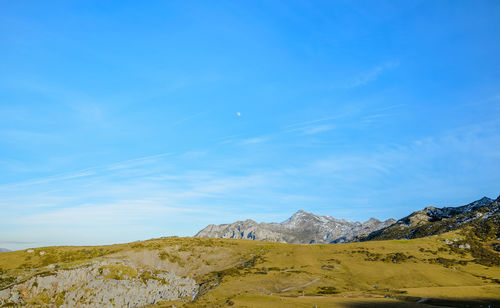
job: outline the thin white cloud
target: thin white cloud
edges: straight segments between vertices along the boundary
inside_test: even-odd
[[[241,141],[241,144],[245,145],[252,144],[258,144],[266,142],[270,140],[270,137],[268,136],[265,136],[261,137],[257,137],[245,139]]]
[[[108,224],[117,225],[125,225],[142,222],[160,217],[167,217],[170,215],[181,213],[195,213],[200,211],[198,210],[179,207],[167,206],[158,201],[142,199],[140,200],[122,200],[112,203],[83,204],[78,206],[58,209],[47,212],[35,214],[20,218],[14,221],[22,225],[50,225],[60,227],[68,225],[77,226],[83,226],[89,228],[99,225],[104,226]]]
[[[110,170],[114,170],[131,168],[140,165],[154,162],[163,157],[172,155],[172,153],[168,152],[164,153],[146,156],[133,159],[127,160],[112,164],[108,165],[105,169]],[[100,167],[95,167],[98,168]]]
[[[338,119],[347,117],[351,113],[342,113],[344,114],[333,115],[335,116],[324,117],[316,119],[301,122],[295,123],[285,126],[285,129],[291,129],[291,131],[298,127],[302,127],[306,126],[320,122],[331,121]]]
[[[321,133],[332,130],[336,127],[335,126],[331,124],[325,124],[327,125],[310,126],[302,128],[301,129],[301,134],[304,135],[314,135],[320,133]]]
[[[303,172],[326,176],[335,179],[341,183],[350,182],[379,187],[380,180],[385,178],[400,177],[405,180],[400,181],[401,185],[411,187],[410,182],[417,181],[419,186],[428,186],[429,191],[439,192],[439,186],[433,187],[429,183],[440,181],[439,185],[452,187],[457,175],[463,173],[468,175],[462,181],[473,180],[473,174],[481,174],[481,165],[500,158],[500,152],[495,145],[500,143],[500,137],[496,123],[492,122],[466,126],[445,132],[439,135],[426,137],[403,144],[390,146],[359,153],[348,153],[335,155],[312,162]],[[446,184],[445,177],[451,184]],[[483,177],[482,181],[488,181]]]
[[[296,133],[301,136],[313,135],[333,130],[338,127],[337,123],[341,123],[342,119],[349,118],[356,118],[358,122],[367,124],[373,122],[377,119],[391,116],[391,114],[386,113],[382,113],[382,111],[390,110],[404,106],[404,104],[395,104],[376,110],[377,114],[361,115],[361,111],[355,112],[351,111],[340,113],[339,114],[295,123],[287,125],[282,129],[273,134],[245,139],[239,142],[239,144],[247,145],[248,144],[257,144],[267,142],[281,135],[291,133]],[[221,142],[221,144],[233,143],[235,140],[231,138]]]
[[[9,225],[0,230],[2,237],[12,230],[25,230],[39,223],[54,230],[54,234],[65,228],[65,223],[75,220],[81,229],[97,227],[102,231],[113,226],[113,230],[127,230],[127,224],[143,223],[142,228],[155,228],[160,235],[165,230],[158,226],[177,223],[186,225],[175,232],[191,234],[195,232],[190,219],[206,222],[215,222],[223,217],[229,219],[236,216],[265,210],[271,203],[291,211],[308,206],[323,207],[325,214],[333,213],[340,208],[349,205],[352,209],[349,219],[357,220],[355,209],[373,204],[375,198],[392,201],[391,205],[400,204],[406,194],[412,198],[456,194],[462,196],[470,195],[472,190],[467,190],[467,183],[482,181],[487,189],[497,183],[498,169],[494,163],[500,159],[498,121],[485,122],[402,144],[366,149],[324,153],[285,165],[273,167],[264,166],[259,170],[253,157],[228,159],[222,161],[209,161],[201,166],[188,164],[175,164],[183,159],[197,159],[187,152],[185,156],[166,153],[141,157],[46,178],[45,181],[31,182],[31,187],[10,187],[0,186],[0,215]],[[335,125],[323,119],[303,122],[288,129],[300,134],[309,129],[311,133],[318,133]],[[384,112],[367,115],[373,118],[383,118]],[[491,173],[484,173],[483,165],[491,166]],[[260,137],[268,140],[278,134]],[[443,172],[441,168],[450,168],[451,172]],[[263,213],[254,217],[265,217]]]
[[[197,151],[188,151],[178,156],[181,158],[191,160],[195,159],[199,159],[207,155],[210,152],[207,150],[201,150]]]
[[[387,106],[377,109],[376,111],[379,112],[395,109],[400,108],[408,105],[406,104],[395,104]]]
[[[170,126],[174,127],[182,124],[185,122],[186,122],[200,116],[206,113],[207,112],[200,112],[193,114],[177,120],[171,123]]]
[[[40,178],[37,178],[21,182],[1,184],[0,189],[9,187],[33,185],[42,184],[52,182],[61,181],[83,177],[87,177],[99,174],[103,171],[107,170],[108,171],[133,168],[143,164],[152,163],[156,162],[159,159],[173,154],[171,152],[157,154],[145,156],[133,159],[118,162],[106,165],[99,166],[95,166],[71,172],[57,174]]]
[[[373,114],[362,117],[365,119],[372,119],[383,118],[391,116],[391,114],[384,113],[381,113],[377,114]]]
[[[37,92],[42,95],[49,98],[53,101],[61,104],[73,112],[70,114],[80,121],[93,123],[94,125],[98,123],[104,125],[110,120],[106,116],[105,104],[102,104],[98,99],[91,97],[86,93],[80,91],[76,91],[68,88],[39,79],[32,80],[23,78],[22,80],[16,80],[12,81],[12,86],[24,90]]]
[[[360,74],[351,81],[346,87],[351,89],[360,87],[375,81],[378,79],[381,74],[390,69],[397,67],[400,64],[397,62],[391,61],[375,67],[367,71]]]

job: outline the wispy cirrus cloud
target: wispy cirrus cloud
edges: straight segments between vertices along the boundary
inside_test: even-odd
[[[136,224],[150,220],[156,217],[167,217],[179,213],[199,213],[203,211],[196,209],[192,209],[167,205],[165,201],[157,200],[139,199],[141,200],[119,200],[115,202],[104,203],[95,203],[83,204],[73,207],[59,208],[51,211],[25,216],[13,221],[22,225],[36,225],[38,226],[49,225],[61,227],[68,226],[93,227],[111,225],[125,225]]]
[[[264,143],[270,140],[272,138],[269,136],[263,136],[259,137],[256,137],[244,139],[240,142],[240,144],[245,145],[253,144],[257,144]]]
[[[299,208],[313,210],[319,213],[359,220],[370,218],[359,214],[360,208],[365,213],[376,213],[379,218],[398,217],[408,211],[407,206],[397,210],[403,201],[414,200],[415,209],[443,195],[456,196],[457,200],[468,197],[474,191],[462,188],[479,180],[484,181],[486,192],[493,191],[498,172],[494,164],[500,157],[500,153],[495,144],[500,144],[497,122],[467,126],[436,135],[364,151],[348,150],[323,154],[310,160],[294,161],[292,165],[281,164],[265,168],[245,168],[240,161],[224,160],[223,164],[204,164],[196,167],[176,166],[181,161],[189,160],[190,156],[162,154],[147,156],[63,175],[49,177],[44,181],[24,182],[24,186],[0,185],[0,214],[7,223],[0,230],[3,237],[13,241],[30,241],[38,243],[38,239],[23,233],[44,227],[54,235],[63,234],[70,224],[82,232],[107,232],[104,230],[133,230],[137,232],[152,230],[151,236],[174,234],[192,234],[209,223],[222,223],[231,221],[236,217],[270,220],[271,214],[274,220],[284,219]],[[269,204],[280,205],[280,212],[266,212]],[[492,166],[492,173],[485,173],[479,166],[484,164]],[[27,247],[28,244],[11,245],[11,248]],[[136,239],[132,233],[122,240]],[[374,210],[382,201],[386,203],[378,210]]]
[[[103,167],[94,167],[97,168],[101,168],[109,170],[125,169],[133,167],[144,164],[152,163],[161,158],[172,155],[172,153],[168,152],[167,153],[163,153],[152,155],[137,158],[123,161],[116,163],[111,164]]]
[[[165,157],[173,155],[171,152],[145,156],[113,163],[105,165],[95,166],[79,170],[41,177],[19,182],[0,184],[0,190],[12,187],[35,185],[68,180],[99,175],[101,175],[106,172],[130,169],[143,165],[152,164]]]
[[[320,118],[303,121],[291,124],[285,126],[285,130],[293,131],[295,129],[299,127],[304,127],[322,122],[327,122],[336,120],[352,116],[352,112],[345,112],[340,114],[324,117],[320,117]]]
[[[207,112],[198,112],[193,114],[192,114],[185,117],[179,119],[171,123],[171,124],[169,125],[173,127],[178,126],[184,123],[194,119],[206,113]]]
[[[358,110],[351,110],[340,112],[334,115],[320,117],[318,118],[294,123],[286,125],[281,129],[268,134],[236,141],[235,136],[231,136],[219,143],[222,144],[233,143],[237,143],[241,145],[247,145],[264,143],[290,134],[294,134],[297,136],[307,136],[314,135],[331,131],[346,125],[352,125],[352,122],[359,123],[364,125],[376,122],[385,118],[389,118],[394,115],[388,111],[403,107],[406,104],[394,104],[370,110],[365,110],[365,108],[361,108]]]
[[[371,69],[360,74],[351,80],[345,87],[352,89],[360,87],[373,82],[377,80],[383,73],[398,66],[399,66],[399,62],[394,61],[390,61],[374,67]]]
[[[461,194],[465,192],[456,190],[455,181],[473,182],[479,179],[488,183],[495,177],[494,173],[484,172],[481,167],[482,164],[489,164],[500,158],[500,151],[495,145],[500,143],[500,135],[495,122],[490,122],[464,126],[456,129],[446,131],[441,134],[415,140],[405,143],[381,147],[368,152],[339,153],[311,162],[307,168],[307,172],[331,178],[340,185],[345,185],[349,183],[370,187],[377,191],[390,191],[386,184],[390,182],[402,189],[409,190],[419,187],[421,189],[409,193],[423,193],[435,196],[442,195],[443,191],[453,189],[450,194]],[[460,189],[463,190],[463,186],[459,185]]]
[[[299,129],[301,135],[314,135],[320,133],[326,132],[334,129],[336,127],[332,124],[324,124],[326,125],[309,126],[303,127]]]

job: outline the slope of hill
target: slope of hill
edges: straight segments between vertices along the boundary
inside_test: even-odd
[[[365,241],[372,240],[397,239],[408,239],[419,238],[438,234],[470,226],[474,226],[476,230],[483,230],[480,232],[492,233],[489,237],[500,237],[500,232],[498,229],[500,225],[500,196],[495,200],[485,197],[466,205],[458,207],[447,207],[441,208],[427,207],[422,210],[415,212],[399,220],[392,225],[373,232],[365,237],[361,236],[357,239]]]
[[[131,307],[148,306],[175,307],[376,307],[466,307],[497,307],[500,302],[500,266],[484,264],[480,257],[474,257],[472,251],[478,245],[492,254],[500,254],[491,248],[498,240],[487,243],[474,243],[456,231],[433,237],[411,240],[362,242],[333,245],[300,245],[242,240],[194,238],[166,238],[116,245],[96,247],[49,247],[10,252],[0,254],[0,306],[28,306]],[[469,245],[457,249],[452,243],[461,242]]]
[[[395,222],[392,218],[383,222],[373,218],[363,223],[357,222],[353,222],[343,219],[336,219],[329,216],[320,216],[300,210],[288,219],[280,223],[258,223],[252,220],[239,221],[231,224],[214,225],[210,225],[197,233],[194,237],[211,238],[220,238],[247,239],[299,244],[322,243],[332,243],[347,242],[358,236],[365,235],[377,230],[388,226]]]
[[[316,307],[500,307],[500,197],[495,200],[484,198],[465,206],[454,208],[425,208],[365,237],[371,240],[333,245],[304,245],[231,239],[195,238],[164,238],[125,244],[94,247],[48,247],[0,253],[0,306],[138,307],[145,306],[176,307]],[[352,234],[366,232],[382,223],[373,220],[360,224],[299,211],[283,223],[263,224],[247,221],[248,226],[225,225],[220,231],[222,235],[236,233],[234,228],[253,239],[258,237],[257,231],[267,228],[275,233],[275,240],[332,242],[352,239]],[[399,240],[382,240],[395,237]]]

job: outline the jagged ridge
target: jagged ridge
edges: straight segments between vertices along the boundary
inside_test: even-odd
[[[419,238],[439,234],[469,226],[479,226],[487,224],[497,225],[497,237],[500,235],[498,229],[500,218],[499,210],[500,196],[495,200],[485,197],[466,205],[458,207],[445,207],[441,208],[431,207],[427,207],[419,211],[417,211],[399,220],[394,224],[385,228],[375,231],[364,237],[360,236],[358,240],[366,241],[371,240],[404,239],[408,239]]]
[[[363,223],[312,214],[302,210],[298,211],[288,219],[280,223],[258,223],[252,220],[239,221],[230,224],[210,225],[197,233],[194,237],[228,238],[245,239],[303,244],[314,243],[337,243],[359,241],[419,238],[443,233],[468,226],[492,226],[497,229],[497,239],[500,235],[498,228],[500,220],[499,208],[500,196],[495,200],[485,197],[463,206],[438,208],[430,206],[418,211],[398,220],[390,219],[383,222],[373,218]]]
[[[381,228],[387,227],[395,222],[396,220],[390,219],[383,222],[373,218],[363,223],[350,221],[343,219],[336,219],[332,217],[316,215],[303,210],[299,210],[288,219],[280,223],[258,223],[252,220],[239,221],[229,224],[215,225],[211,224],[196,234],[195,237],[228,238],[258,240],[301,244],[320,243],[332,243],[347,242],[358,236],[365,235]]]

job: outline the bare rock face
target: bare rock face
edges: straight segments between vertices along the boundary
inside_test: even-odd
[[[426,207],[424,209],[415,212],[399,220],[397,224],[402,224],[406,225],[410,227],[415,227],[423,225],[429,222],[433,222],[440,221],[444,219],[448,219],[456,216],[462,214],[474,211],[490,204],[495,200],[485,197],[466,205],[457,207],[449,207],[437,208],[432,206]]]
[[[280,223],[258,223],[252,220],[239,221],[231,224],[213,225],[208,226],[196,234],[195,237],[224,238],[245,239],[267,241],[302,244],[321,243],[330,243],[349,242],[357,236],[367,234],[390,225],[396,221],[392,219],[382,222],[374,218],[363,223],[350,221],[343,219],[335,219],[334,217],[317,215],[300,210],[288,219]]]
[[[419,238],[443,233],[464,227],[473,225],[478,226],[488,224],[498,226],[500,221],[500,197],[495,200],[485,197],[463,206],[455,207],[447,207],[439,208],[430,206],[415,212],[399,220],[392,225],[375,231],[364,237],[358,238],[361,240],[378,240]]]
[[[91,263],[75,268],[48,272],[42,275],[35,276],[23,281],[19,281],[13,285],[0,291],[0,305],[28,306],[101,307],[137,307],[154,304],[161,301],[174,300],[184,300],[189,301],[199,288],[193,279],[179,277],[172,273],[165,272],[157,273],[147,270],[141,270],[130,264],[126,264],[121,261],[101,261]]]
[[[261,224],[249,219],[244,221],[239,221],[231,224],[215,225],[211,224],[198,233],[195,237],[227,238],[261,240],[281,242],[285,242],[283,239],[283,234],[275,228],[274,224],[262,223]]]

